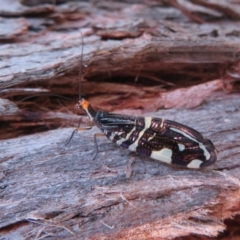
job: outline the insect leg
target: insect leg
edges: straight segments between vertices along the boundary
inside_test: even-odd
[[[70,137],[65,144],[65,146],[69,144],[73,137],[76,132],[84,130],[90,130],[93,126],[93,124],[90,120],[89,125],[90,126],[84,127],[80,127],[81,119],[80,117],[79,121],[78,126],[76,129],[75,128]]]
[[[96,149],[96,151],[95,155],[92,160],[96,160],[95,159],[99,151],[98,149],[97,138],[97,137],[102,136],[106,136],[102,133],[95,133],[94,136],[94,141]]]
[[[72,139],[75,133],[79,131],[85,130],[89,130],[93,127],[91,126],[87,126],[89,127],[82,127],[74,129],[70,137],[66,142],[65,145],[68,145]]]

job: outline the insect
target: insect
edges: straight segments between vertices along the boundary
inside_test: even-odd
[[[102,111],[95,111],[85,99],[81,98],[77,104],[77,108],[83,109],[89,118],[90,124],[89,130],[94,124],[113,142],[122,147],[138,153],[141,155],[148,156],[153,159],[163,162],[180,166],[184,166],[188,168],[197,168],[206,167],[213,164],[217,159],[217,152],[213,144],[209,139],[205,139],[199,132],[189,127],[176,122],[159,118],[145,117],[137,117],[110,113]]]
[[[159,118],[145,117],[137,117],[110,113],[102,111],[95,111],[91,106],[88,101],[81,97],[81,80],[79,82],[79,100],[76,108],[83,109],[89,118],[90,126],[86,128],[79,128],[75,130],[91,129],[94,124],[113,142],[122,147],[138,153],[141,155],[148,156],[153,159],[163,162],[180,166],[184,166],[188,168],[197,168],[206,167],[216,162],[217,158],[217,152],[213,144],[209,139],[205,139],[199,132],[189,127],[176,122]],[[82,36],[81,64],[82,62],[84,41]],[[81,65],[80,63],[79,73],[80,79],[81,79]],[[70,141],[75,131],[74,131],[68,142]]]

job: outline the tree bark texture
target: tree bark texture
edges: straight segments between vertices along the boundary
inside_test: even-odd
[[[239,61],[240,25],[239,4],[235,1],[139,1],[132,3],[125,1],[34,1],[0,0],[0,60],[0,136],[0,239],[175,239],[192,239],[188,236],[216,237],[227,228],[223,221],[240,213],[240,107],[239,88],[240,68]],[[96,109],[132,115],[145,115],[173,120],[194,128],[213,141],[218,151],[218,161],[211,167],[199,170],[192,170],[176,167],[143,157],[117,147],[104,137],[97,137],[98,151],[95,159],[96,147],[93,134],[101,132],[96,127],[75,133],[70,142],[66,144],[79,121],[79,111],[73,108],[79,93],[79,68],[82,59],[81,85],[82,93]],[[89,123],[87,117],[81,117],[81,127]],[[83,56],[81,50],[83,40]]]

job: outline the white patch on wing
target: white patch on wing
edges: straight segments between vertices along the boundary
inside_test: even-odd
[[[163,118],[160,126],[160,128],[163,128],[164,123],[164,119]]]
[[[153,136],[151,136],[146,140],[149,141],[155,137],[156,135],[156,133],[154,133]]]
[[[109,138],[112,142],[115,136],[115,132],[112,132],[110,137]],[[117,134],[117,133],[116,132],[116,134]]]
[[[152,117],[144,117],[145,123],[145,129],[150,128],[152,120]]]
[[[205,158],[207,159],[205,160],[209,160],[210,158],[210,154],[209,152],[203,144],[203,143],[200,142],[193,138],[189,135],[182,131],[174,128],[170,128],[171,130],[177,132],[190,139],[193,141],[198,143],[200,148],[203,150]]]
[[[132,130],[127,134],[126,139],[130,139],[129,138],[134,131],[136,130],[136,126],[134,126]]]
[[[185,150],[185,146],[182,144],[178,144],[179,150],[181,151]]]
[[[139,131],[139,135],[137,139],[129,146],[129,150],[134,151],[136,151],[136,147],[138,146],[138,143],[140,139],[144,133],[146,129],[148,129],[151,125],[152,117],[144,117],[145,125],[144,129],[140,132]]]
[[[203,162],[203,161],[196,159],[192,160],[187,166],[189,168],[200,168],[200,166]]]
[[[120,146],[125,140],[126,142],[126,139],[124,138],[122,138],[118,140],[117,139],[116,144]]]
[[[158,151],[153,151],[150,156],[152,158],[156,160],[157,160],[167,163],[171,163],[172,161],[172,150],[167,148],[163,148],[162,150]]]

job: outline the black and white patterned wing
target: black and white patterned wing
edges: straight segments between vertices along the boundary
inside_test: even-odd
[[[131,137],[132,139],[134,132],[133,134],[133,129],[135,129],[136,127],[136,117],[134,117],[126,115],[115,114],[99,111],[101,112],[98,112],[94,120],[95,125],[100,128],[105,135],[113,142],[120,146],[125,147],[123,148],[128,148],[128,144],[126,145],[122,145],[123,142],[128,140],[131,141],[129,138]],[[141,126],[138,122],[137,127],[137,129],[141,130],[145,126]]]
[[[193,129],[173,121],[160,119],[161,118],[141,117],[133,117],[125,115],[120,115],[102,112],[99,112],[95,120],[96,124],[111,141],[122,147],[127,148],[132,151],[135,151],[142,155],[148,156],[154,159],[167,163],[181,166],[185,166],[189,168],[197,168],[209,166],[216,161],[216,149],[210,140],[204,138],[200,133]]]
[[[145,123],[149,122],[148,125],[138,142],[138,146],[136,148],[136,152],[139,152],[141,154],[147,155],[154,159],[168,163],[176,165],[185,166],[189,168],[197,168],[209,166],[215,162],[217,158],[216,155],[216,150],[214,146],[210,140],[204,138],[200,133],[193,129],[173,121],[160,119],[156,118],[145,118]]]

